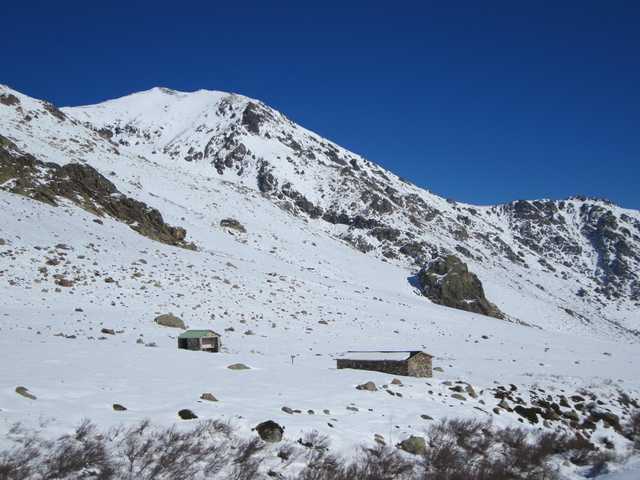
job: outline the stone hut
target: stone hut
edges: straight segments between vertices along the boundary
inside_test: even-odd
[[[211,352],[219,352],[221,345],[221,336],[212,330],[187,330],[178,336],[178,349],[197,350]]]
[[[432,355],[421,351],[351,351],[346,353],[344,357],[337,359],[337,368],[342,369],[346,368],[375,371],[396,375],[419,377],[432,377]]]

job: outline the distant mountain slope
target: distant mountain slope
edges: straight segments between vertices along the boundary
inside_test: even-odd
[[[111,179],[122,192],[159,209],[169,201],[194,214],[186,219],[197,225],[190,240],[198,244],[198,216],[203,217],[213,205],[222,206],[238,219],[245,222],[245,212],[236,205],[225,205],[226,191],[242,191],[249,205],[269,201],[288,214],[306,220],[310,228],[329,235],[365,254],[406,269],[408,279],[433,258],[455,253],[480,277],[488,298],[510,319],[550,329],[629,338],[639,336],[640,276],[640,213],[599,200],[576,197],[561,201],[519,201],[503,205],[483,207],[464,204],[442,198],[409,183],[369,161],[301,127],[259,101],[233,94],[205,91],[186,93],[159,88],[90,106],[59,109],[0,86],[0,133],[40,160],[58,163],[86,162]],[[266,224],[261,234],[272,234],[276,227]],[[169,223],[183,225],[182,218],[168,218]]]

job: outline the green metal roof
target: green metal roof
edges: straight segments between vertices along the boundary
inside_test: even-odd
[[[178,338],[184,339],[195,338],[214,336],[219,336],[217,333],[211,330],[188,330],[180,334]]]

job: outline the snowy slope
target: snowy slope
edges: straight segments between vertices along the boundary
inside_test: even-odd
[[[636,398],[640,392],[637,299],[639,213],[600,201],[574,198],[565,201],[522,202],[490,208],[450,202],[407,183],[370,162],[306,130],[261,103],[238,95],[205,91],[184,93],[159,88],[97,105],[60,110],[0,86],[0,135],[39,160],[61,164],[78,162],[93,166],[123,193],[159,210],[169,224],[184,227],[197,250],[174,247],[143,236],[109,215],[100,219],[66,198],[56,207],[7,191],[15,185],[0,182],[0,289],[3,299],[0,321],[0,423],[5,431],[16,421],[62,433],[86,416],[106,426],[148,418],[163,424],[174,423],[177,410],[190,407],[202,418],[230,418],[245,434],[259,422],[272,418],[285,426],[288,439],[314,429],[331,435],[335,446],[345,449],[381,434],[392,444],[422,429],[428,421],[420,417],[482,416],[500,425],[526,425],[532,428],[570,428],[565,422],[529,425],[515,412],[494,413],[497,387],[514,384],[527,405],[539,396],[593,395],[623,420],[630,410],[619,400],[621,390]],[[541,328],[530,327],[434,305],[418,293],[409,278],[435,252],[456,252],[483,281],[488,298],[512,318]],[[434,355],[434,366],[441,368],[433,379],[402,378],[402,386],[390,385],[391,375],[335,369],[335,358],[346,350],[421,349]],[[171,311],[193,328],[211,328],[223,334],[224,352],[214,355],[176,350],[176,330],[153,324],[154,316]],[[454,399],[450,387],[456,380],[470,383],[479,396]],[[624,449],[625,441],[601,421],[592,437],[609,437]],[[373,392],[355,390],[356,385],[370,380],[389,387]],[[247,232],[220,227],[223,218],[237,218]],[[27,386],[38,400],[28,400],[13,392],[17,385]],[[240,361],[252,369],[234,372],[225,367]],[[202,392],[213,392],[219,402],[199,401]],[[112,403],[127,405],[127,412],[113,412]],[[115,329],[116,335],[103,335],[101,328]],[[60,286],[60,278],[71,280],[71,286]],[[302,413],[286,414],[284,405]]]
[[[130,192],[132,187],[140,191],[133,196],[159,208],[163,201],[179,203],[201,213],[219,196],[208,191],[222,184],[223,189],[245,189],[249,195],[259,194],[282,208],[313,223],[315,228],[340,238],[361,251],[406,268],[410,276],[435,254],[453,253],[461,257],[483,282],[489,298],[513,319],[546,328],[582,334],[602,334],[630,338],[638,334],[640,214],[602,201],[577,198],[561,201],[516,202],[494,207],[471,206],[445,200],[407,183],[374,164],[302,128],[262,103],[238,95],[200,90],[192,94],[157,88],[93,106],[64,109],[65,122],[47,113],[25,123],[25,111],[43,111],[38,102],[13,92],[23,105],[2,109],[6,136],[31,153],[55,162],[86,161],[103,173],[115,173],[114,181]],[[185,184],[179,188],[172,188],[175,181]],[[239,211],[230,213],[243,220]]]

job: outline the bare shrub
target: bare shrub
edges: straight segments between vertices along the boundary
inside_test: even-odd
[[[377,446],[373,448],[362,448],[359,454],[355,460],[348,462],[341,458],[329,454],[312,457],[297,477],[297,480],[410,480],[415,468],[415,462],[406,459],[396,451],[386,446]]]
[[[312,431],[305,433],[302,438],[298,439],[298,443],[304,447],[317,451],[323,452],[328,450],[330,445],[330,441],[328,435],[322,434],[315,430]]]
[[[82,422],[73,433],[49,440],[39,433],[13,427],[8,436],[15,446],[0,452],[0,480],[53,480],[91,478],[98,480],[184,480],[196,478],[254,480],[272,477],[295,480],[553,480],[558,476],[553,467],[555,460],[570,459],[575,465],[590,466],[589,475],[596,476],[606,471],[609,463],[616,459],[608,443],[602,444],[603,452],[581,435],[546,431],[536,434],[521,428],[498,429],[485,422],[473,420],[443,420],[432,425],[425,431],[426,449],[424,455],[415,456],[387,446],[361,447],[351,461],[330,453],[328,437],[315,431],[304,434],[298,443],[285,443],[277,447],[269,446],[258,438],[242,439],[236,436],[230,424],[218,421],[198,422],[189,430],[153,426],[147,421],[102,432],[88,421]],[[625,434],[636,440],[640,415],[636,414],[625,425]],[[274,457],[278,466],[264,474],[262,470],[264,460],[270,456]],[[286,476],[287,468],[295,466],[295,471]]]
[[[414,464],[403,457],[396,451],[381,445],[367,449],[363,449],[358,464],[362,473],[359,478],[369,480],[387,480],[409,478],[414,470]]]
[[[589,470],[586,475],[589,478],[594,478],[609,472],[609,463],[616,460],[616,456],[611,452],[597,452],[592,455],[590,463],[591,466]]]
[[[428,480],[518,480],[530,479],[543,480],[555,478],[554,472],[547,462],[555,449],[553,442],[559,438],[556,434],[543,434],[532,439],[526,430],[517,428],[493,429],[490,423],[464,419],[453,419],[440,421],[426,430],[428,448],[422,460],[423,479]]]
[[[252,439],[240,441],[235,447],[236,451],[235,457],[233,460],[233,469],[229,478],[236,480],[250,480],[259,478],[258,472],[262,459],[255,456],[264,448],[264,442],[258,438],[252,438]]]
[[[37,448],[47,448],[47,454],[42,456],[42,460],[35,469],[38,476],[47,479],[67,478],[79,472],[91,472],[94,477],[101,480],[112,478],[114,471],[105,439],[91,422],[84,420],[71,435],[65,435],[50,443],[46,442],[40,444]]]
[[[635,410],[630,416],[628,421],[624,427],[624,433],[630,440],[634,442],[634,448],[640,451],[640,410]]]

